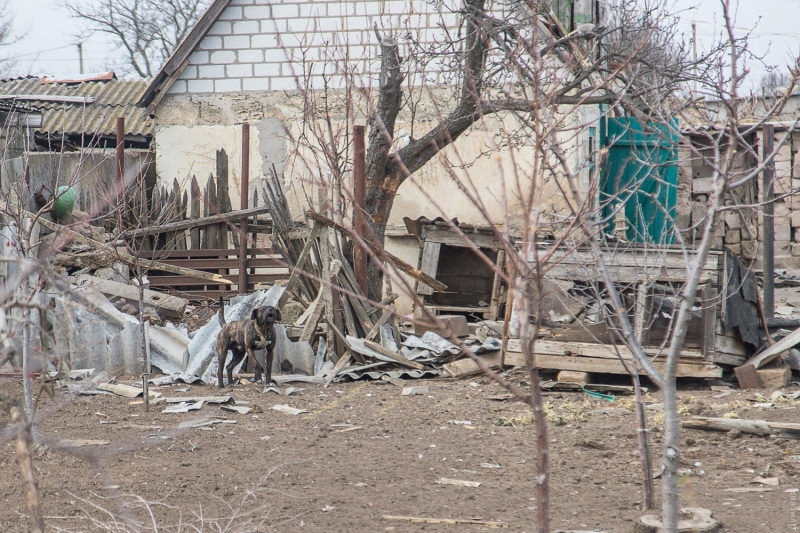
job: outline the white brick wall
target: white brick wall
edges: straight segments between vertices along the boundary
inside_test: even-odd
[[[442,17],[426,2],[407,0],[233,0],[190,57],[189,64],[171,89],[170,93],[218,93],[248,91],[291,91],[297,89],[296,75],[302,77],[304,67],[302,63],[303,51],[307,60],[315,59],[304,66],[312,69],[313,86],[321,88],[323,67],[334,84],[343,84],[344,59],[347,52],[359,75],[357,83],[374,84],[380,64],[377,55],[377,40],[372,29],[375,23],[382,28],[395,28],[401,36],[408,27],[419,40],[429,41],[442,31],[437,28]],[[444,12],[446,23],[453,28],[458,22],[458,15]],[[437,77],[434,72],[426,77],[433,80]],[[403,45],[403,53],[407,56],[407,46]]]

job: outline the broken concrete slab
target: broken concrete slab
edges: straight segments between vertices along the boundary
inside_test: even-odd
[[[77,284],[81,286],[92,286],[104,295],[122,298],[133,304],[138,304],[139,296],[139,288],[135,286],[84,274],[78,277]],[[146,289],[144,293],[144,304],[157,310],[160,316],[165,317],[182,318],[185,312],[188,300]]]

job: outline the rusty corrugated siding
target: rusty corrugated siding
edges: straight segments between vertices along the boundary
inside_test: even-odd
[[[120,116],[124,117],[126,134],[131,135],[152,136],[153,122],[147,115],[145,109],[135,106],[148,86],[147,80],[117,80],[68,84],[52,83],[43,85],[39,77],[28,77],[15,79],[0,80],[0,95],[37,95],[90,97],[94,99],[93,103],[84,105],[48,102],[26,101],[26,106],[41,110],[43,117],[42,127],[35,131],[52,135],[65,134],[77,134],[113,136],[116,131],[116,118]]]

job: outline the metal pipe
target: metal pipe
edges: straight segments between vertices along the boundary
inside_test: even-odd
[[[762,266],[764,274],[763,291],[763,301],[766,318],[774,318],[774,180],[775,175],[774,146],[774,125],[767,124],[763,126],[762,157],[767,161],[762,174],[762,204],[763,249]]]
[[[250,129],[248,123],[242,123],[242,154],[241,177],[241,204],[240,209],[248,209],[249,185],[249,157]],[[239,293],[244,294],[247,289],[248,280],[246,264],[247,262],[247,245],[248,221],[246,217],[241,220],[240,229],[239,272]]]
[[[356,232],[362,239],[366,239],[368,230],[366,226],[366,187],[365,164],[365,127],[361,125],[356,125],[353,130],[354,144],[353,176],[354,190],[354,223]],[[354,253],[354,269],[358,285],[364,295],[368,295],[367,282],[367,265],[368,255],[365,247],[356,243]]]

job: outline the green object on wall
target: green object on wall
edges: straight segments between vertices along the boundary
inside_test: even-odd
[[[624,211],[627,222],[627,240],[633,242],[644,242],[665,245],[674,243],[673,226],[669,218],[675,218],[678,182],[678,139],[676,133],[663,125],[653,125],[645,131],[635,119],[629,118],[616,119],[607,118],[603,128],[603,140],[609,151],[607,160],[602,171],[602,179],[600,189],[600,202],[604,219],[608,222],[607,232],[613,232],[615,215],[621,201],[624,205]],[[671,126],[677,130],[677,120]]]
[[[73,188],[66,186],[60,186],[57,190],[53,208],[53,214],[56,219],[62,220],[73,212],[75,205],[75,200],[76,194]]]

